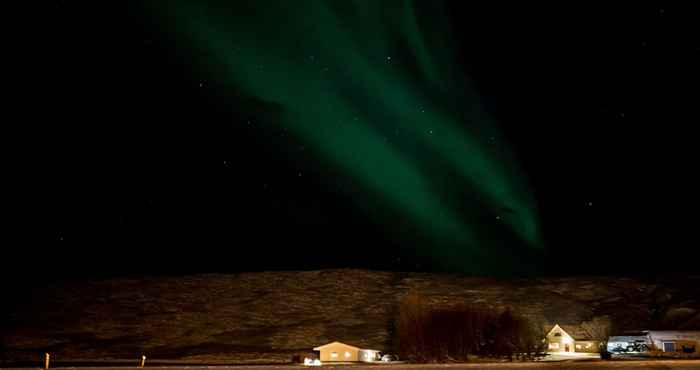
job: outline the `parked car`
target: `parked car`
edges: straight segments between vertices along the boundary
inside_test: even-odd
[[[305,358],[304,361],[304,365],[307,366],[322,366],[322,364],[320,360],[318,359]]]
[[[381,356],[381,361],[383,362],[387,362],[398,361],[399,359],[397,355],[389,354],[385,354]]]

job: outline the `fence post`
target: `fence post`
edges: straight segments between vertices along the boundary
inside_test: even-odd
[[[144,355],[142,355],[140,367],[143,368],[145,366],[146,356]]]
[[[49,353],[45,353],[45,369],[49,369],[50,361],[50,355]]]

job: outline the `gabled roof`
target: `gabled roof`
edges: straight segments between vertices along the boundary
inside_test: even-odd
[[[589,337],[585,331],[584,331],[580,325],[563,325],[555,324],[553,328],[548,332],[546,336],[548,336],[557,328],[566,335],[573,340],[578,341],[592,341],[593,339]]]
[[[564,330],[565,330],[567,334],[575,340],[579,341],[592,340],[582,328],[580,325],[561,325],[560,327]]]
[[[555,324],[553,328],[547,333],[546,337],[549,337],[554,331],[558,329],[558,331],[559,331],[572,340],[574,340],[574,338],[570,335],[563,329],[558,325],[560,324]]]
[[[322,348],[327,347],[333,345],[342,345],[356,350],[360,350],[361,348],[343,343],[338,341],[334,341],[334,342],[329,343],[313,348],[314,351],[320,351]]]
[[[622,336],[610,336],[608,339],[608,343],[614,343],[621,342],[626,343],[633,342],[637,340],[644,340],[648,339],[648,337],[644,335],[635,335],[631,336],[629,335],[626,335]]]

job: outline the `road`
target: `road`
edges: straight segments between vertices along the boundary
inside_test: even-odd
[[[468,370],[526,370],[530,369],[575,370],[605,370],[609,369],[616,370],[632,369],[641,370],[700,370],[700,360],[665,360],[661,361],[617,361],[573,362],[510,363],[438,364],[384,365],[323,365],[319,370],[327,369],[366,370],[377,370],[383,368],[383,370],[427,370],[434,369],[457,370],[463,369]],[[257,366],[185,366],[147,367],[147,370],[202,370],[206,369],[227,370],[287,370],[316,369],[302,366],[282,365],[259,365]],[[131,367],[58,367],[59,370],[141,370],[141,368]]]

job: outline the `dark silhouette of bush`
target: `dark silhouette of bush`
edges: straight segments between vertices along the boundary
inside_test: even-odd
[[[396,327],[397,341],[403,357],[411,359],[418,362],[423,362],[427,359],[426,351],[425,334],[424,332],[427,327],[428,313],[422,296],[415,292],[410,292],[401,302]]]
[[[605,359],[607,355],[607,340],[612,331],[612,321],[609,316],[601,316],[599,317],[594,317],[590,320],[586,321],[581,324],[581,329],[585,332],[587,337],[599,342],[599,351],[601,358]]]
[[[427,305],[424,298],[416,292],[410,292],[401,302],[396,327],[397,340],[403,357],[415,362],[458,362],[469,361],[470,355],[515,359],[529,358],[543,351],[542,341],[544,334],[538,325],[508,309],[500,313],[463,305],[446,308],[432,308]]]

